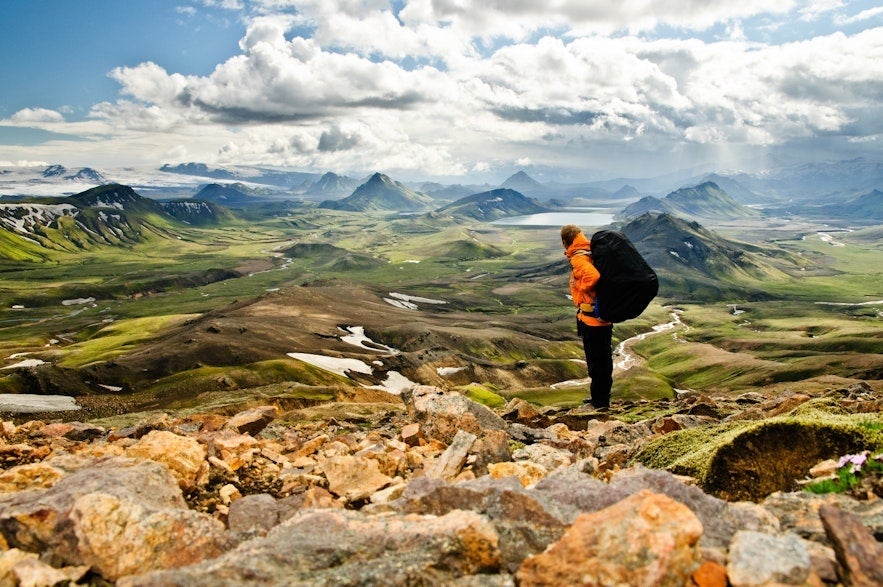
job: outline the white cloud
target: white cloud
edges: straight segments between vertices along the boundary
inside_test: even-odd
[[[64,121],[64,116],[60,113],[56,111],[43,108],[25,108],[12,115],[9,120],[13,123],[24,125],[34,123],[51,123]]]
[[[746,18],[762,16],[772,24],[777,16],[825,18],[844,7],[840,0],[769,3],[765,0],[671,2],[554,0],[544,3],[521,0],[407,0],[398,12],[388,0],[261,0],[240,42],[240,52],[203,76],[173,73],[152,62],[114,69],[109,75],[120,84],[121,100],[93,105],[89,120],[73,125],[53,110],[27,109],[14,114],[10,122],[88,137],[115,137],[83,146],[85,154],[112,143],[118,152],[138,149],[139,156],[224,163],[276,164],[318,169],[408,171],[442,175],[485,172],[529,161],[534,165],[583,167],[588,159],[605,168],[607,161],[695,155],[701,149],[744,149],[841,134],[854,143],[883,132],[883,28],[819,36],[785,44],[752,42]],[[716,24],[725,38],[714,41],[688,34],[659,38],[658,24],[698,31]],[[871,10],[852,18],[872,18]]]

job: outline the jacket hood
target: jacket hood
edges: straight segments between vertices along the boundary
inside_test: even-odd
[[[591,249],[590,242],[583,232],[577,233],[577,235],[571,245],[566,249],[565,254],[567,258],[571,258],[577,251],[590,251]]]

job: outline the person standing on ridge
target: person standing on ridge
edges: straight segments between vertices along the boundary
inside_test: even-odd
[[[590,389],[592,406],[597,409],[605,409],[609,408],[612,383],[613,362],[612,355],[612,323],[602,320],[594,315],[595,286],[601,276],[592,261],[590,242],[577,225],[567,225],[561,228],[562,243],[565,249],[565,255],[569,260],[572,270],[569,286],[573,302],[577,309],[577,332],[582,340],[588,368],[588,374],[591,379]]]

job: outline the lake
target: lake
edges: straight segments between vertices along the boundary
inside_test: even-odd
[[[549,212],[505,218],[494,221],[490,224],[514,226],[561,226],[573,223],[583,229],[591,227],[598,227],[605,226],[613,222],[614,214],[590,209],[575,209],[557,212]]]

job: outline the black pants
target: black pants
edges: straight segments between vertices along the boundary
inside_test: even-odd
[[[590,389],[592,406],[596,408],[609,407],[612,382],[613,365],[612,354],[612,325],[606,326],[587,326],[578,319],[578,332],[582,339],[588,367],[588,373],[591,380]]]

